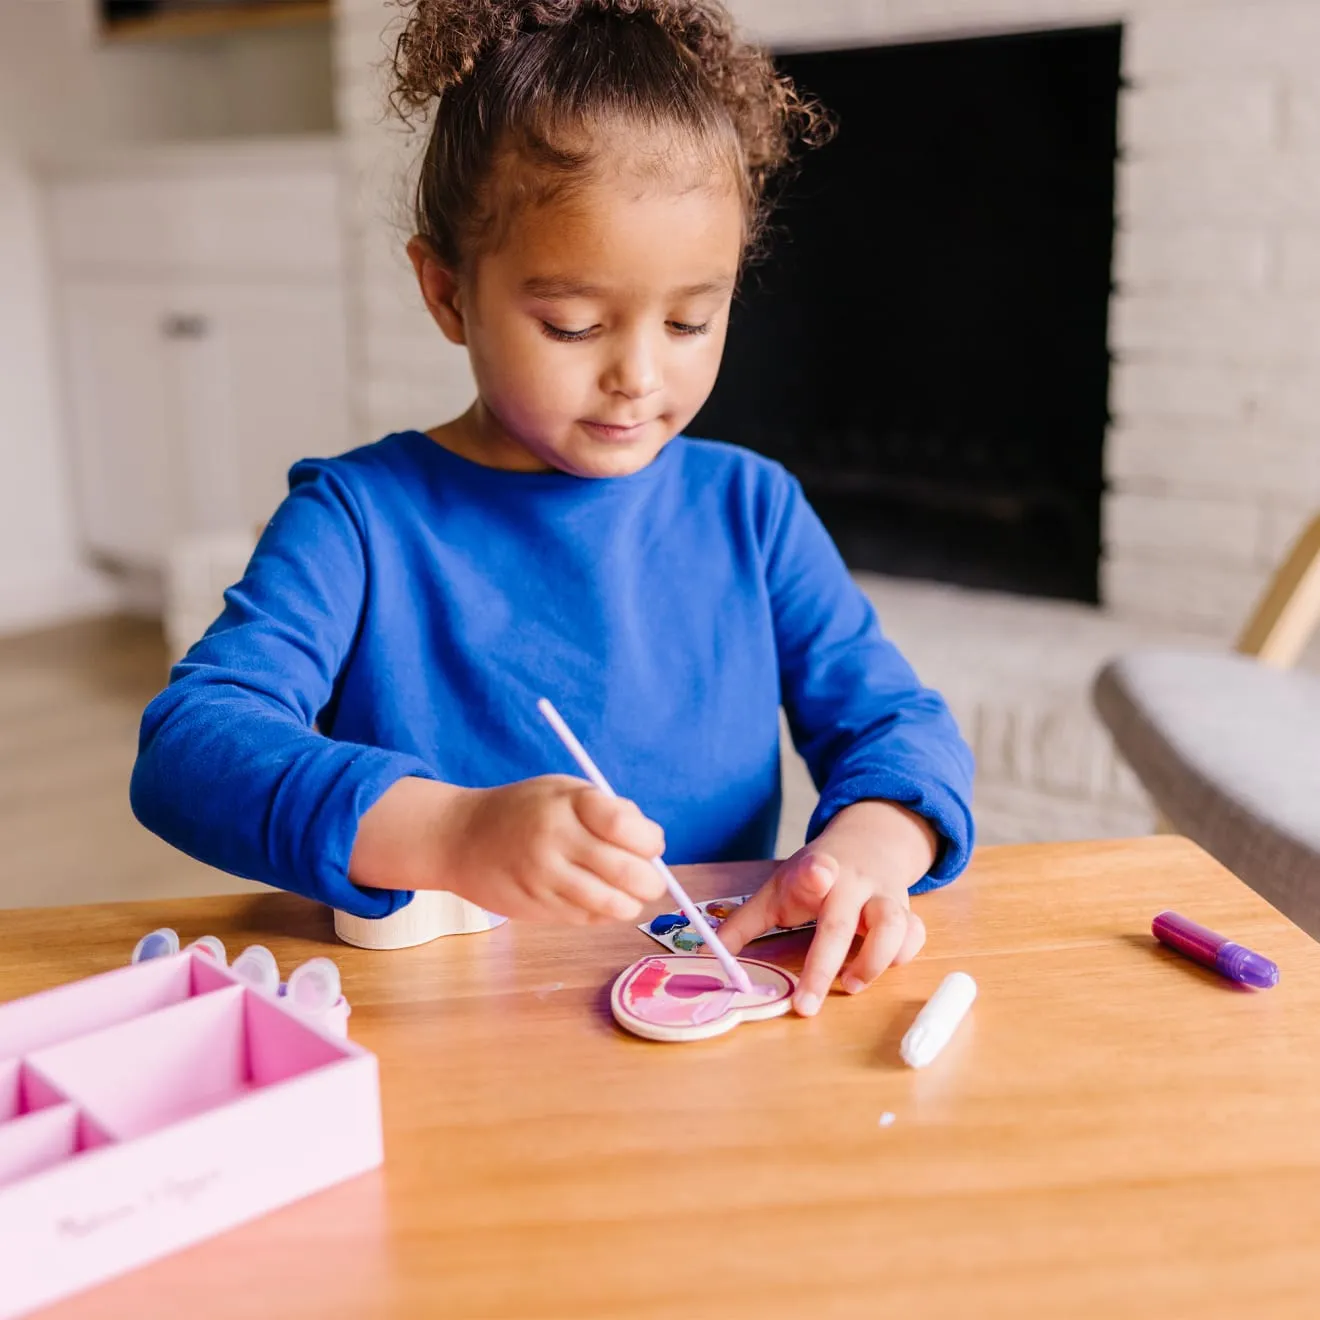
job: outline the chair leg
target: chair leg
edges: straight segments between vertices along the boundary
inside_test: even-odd
[[[1316,518],[1299,537],[1288,558],[1277,574],[1239,640],[1237,650],[1268,665],[1288,669],[1296,663],[1320,622],[1320,518]]]

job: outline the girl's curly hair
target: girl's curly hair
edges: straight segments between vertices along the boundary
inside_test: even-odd
[[[480,247],[499,241],[500,218],[508,216],[509,202],[493,184],[506,156],[536,167],[539,200],[573,184],[595,157],[586,128],[613,123],[634,123],[677,130],[731,164],[742,191],[749,247],[756,247],[765,230],[771,181],[786,167],[797,144],[817,145],[833,128],[827,114],[777,71],[766,52],[741,40],[720,0],[398,0],[409,16],[394,50],[392,105],[411,124],[436,108],[415,197],[415,225],[440,259],[457,268]]]

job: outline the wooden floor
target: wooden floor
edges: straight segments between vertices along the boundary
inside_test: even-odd
[[[251,887],[180,855],[137,824],[129,807],[128,788],[142,709],[166,680],[166,648],[158,626],[135,620],[109,619],[83,622],[21,637],[0,638],[0,908],[244,891]]]

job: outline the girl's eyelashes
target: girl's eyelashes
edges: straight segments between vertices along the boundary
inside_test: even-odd
[[[541,326],[543,333],[557,342],[572,343],[583,342],[591,338],[600,327],[594,326],[581,330],[568,330],[543,320]],[[666,322],[673,333],[682,336],[697,336],[709,334],[711,327],[710,321],[699,325],[674,321]]]
[[[556,326],[549,322],[541,321],[543,331],[548,337],[557,341],[566,343],[581,342],[589,338],[597,327],[589,327],[583,330],[575,331],[566,330]]]

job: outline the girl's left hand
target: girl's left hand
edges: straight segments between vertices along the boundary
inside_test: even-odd
[[[862,991],[891,966],[904,964],[916,956],[927,939],[923,921],[910,909],[908,889],[928,872],[936,857],[937,837],[928,822],[893,804],[867,800],[841,811],[815,841],[781,864],[766,884],[719,927],[718,936],[734,956],[752,939],[775,926],[794,927],[815,919],[817,926],[794,999],[795,1010],[806,1017],[816,1014],[842,968],[842,988],[851,995]],[[856,955],[847,961],[855,935],[863,938]]]

